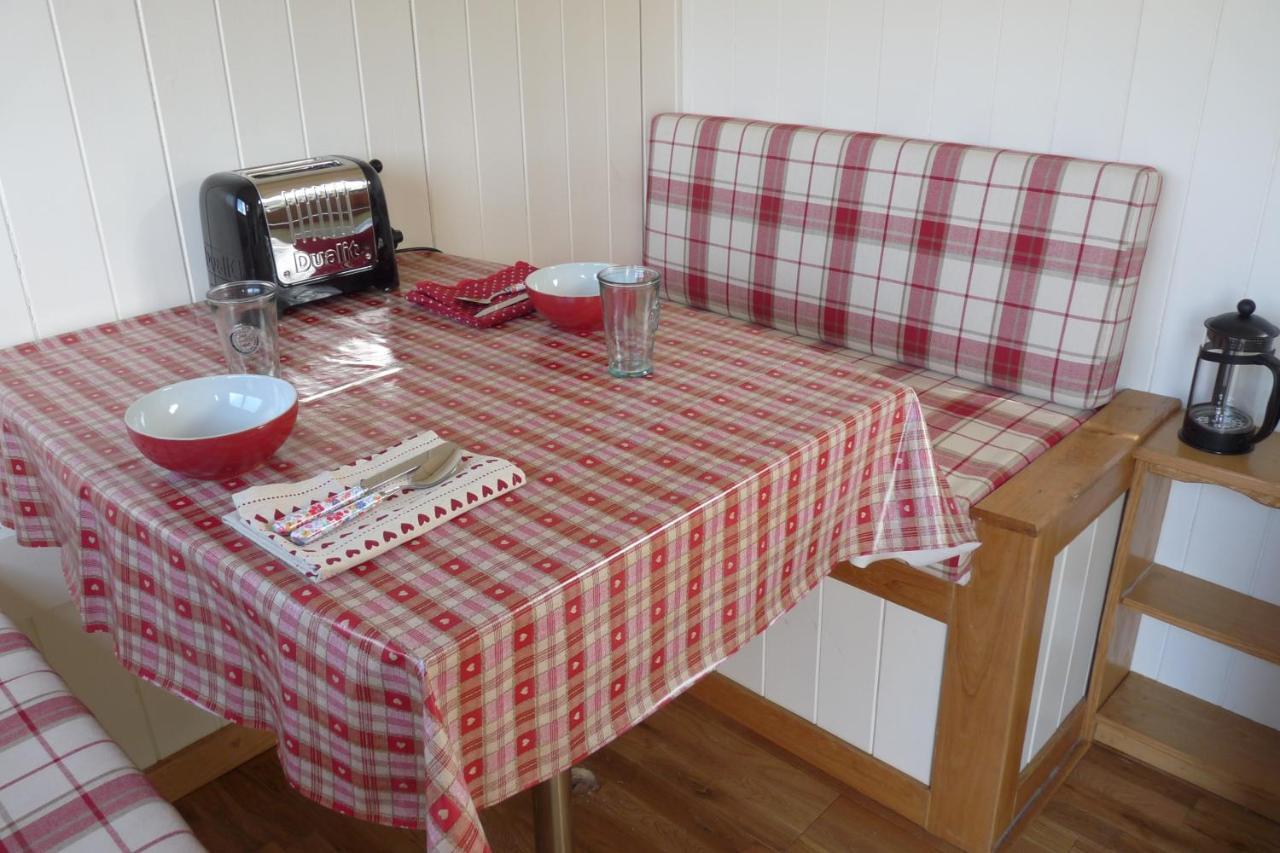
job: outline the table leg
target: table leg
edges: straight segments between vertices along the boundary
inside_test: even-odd
[[[533,791],[535,846],[537,853],[572,853],[571,786],[571,770],[567,769],[536,786]]]

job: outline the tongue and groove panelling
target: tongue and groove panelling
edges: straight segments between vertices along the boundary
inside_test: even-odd
[[[691,0],[682,5],[682,110],[983,144],[1155,165],[1165,184],[1133,314],[1119,385],[1184,397],[1206,317],[1229,310],[1242,297],[1254,298],[1264,316],[1280,319],[1280,94],[1280,3],[1264,0]],[[1176,489],[1162,540],[1161,562],[1268,600],[1280,601],[1280,514],[1215,487],[1188,486]],[[1273,726],[1280,725],[1280,668],[1144,616],[1134,670]]]
[[[0,29],[0,103],[7,122],[0,136],[0,346],[202,298],[207,286],[196,194],[202,178],[214,171],[320,154],[381,158],[392,221],[411,245],[432,244],[456,253],[545,264],[577,259],[639,261],[646,115],[677,107],[676,0],[469,0],[15,0],[4,5]]]

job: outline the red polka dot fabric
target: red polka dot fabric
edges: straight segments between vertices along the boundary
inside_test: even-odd
[[[531,313],[534,309],[525,289],[524,281],[536,268],[522,261],[482,278],[468,278],[449,284],[426,280],[421,281],[405,296],[409,301],[427,310],[454,321],[475,328],[488,328]]]

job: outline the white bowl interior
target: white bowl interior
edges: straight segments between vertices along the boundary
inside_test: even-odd
[[[297,400],[296,391],[289,382],[269,376],[242,374],[203,377],[180,382],[152,391],[133,403],[125,412],[125,423],[136,432],[156,438],[178,440],[202,439],[232,434],[262,425],[285,413]]]
[[[599,286],[595,274],[611,265],[607,263],[593,262],[573,262],[541,268],[530,274],[526,280],[526,287],[539,293],[562,297],[580,297],[599,296]]]

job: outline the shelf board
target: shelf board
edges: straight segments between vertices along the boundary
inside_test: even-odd
[[[1280,664],[1280,606],[1235,591],[1188,574],[1155,563],[1148,569],[1122,598],[1122,603],[1127,607],[1273,663]]]
[[[1170,419],[1134,451],[1135,458],[1146,463],[1153,473],[1181,481],[1213,484],[1227,487],[1240,492],[1267,506],[1280,507],[1280,433],[1275,434],[1257,444],[1251,453],[1238,455],[1216,455],[1192,448],[1182,443],[1177,436],[1183,417],[1179,414]]]
[[[1095,735],[1096,741],[1253,810],[1273,820],[1280,820],[1280,732],[1132,672],[1098,711]]]

